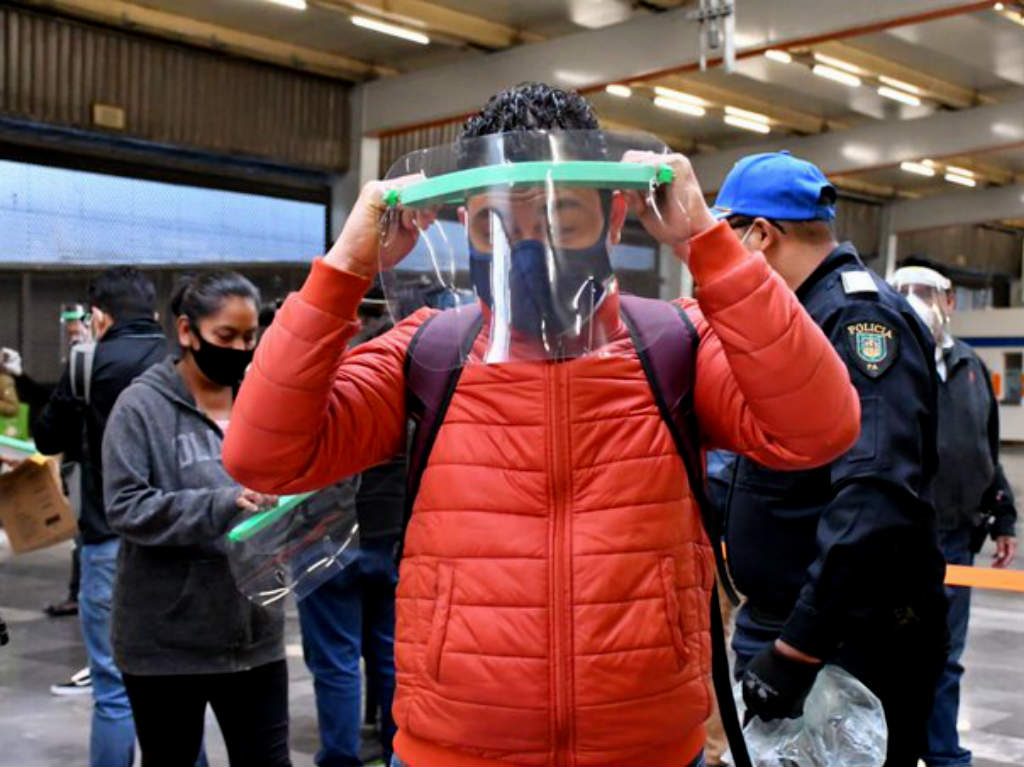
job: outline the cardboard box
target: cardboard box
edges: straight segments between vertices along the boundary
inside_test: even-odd
[[[58,464],[55,459],[36,455],[19,464],[15,469],[0,475],[0,519],[14,553],[21,553],[47,547],[73,538],[77,531],[77,523],[62,489]]]

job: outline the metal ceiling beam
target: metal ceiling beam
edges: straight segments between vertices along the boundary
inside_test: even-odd
[[[863,50],[854,44],[846,41],[829,41],[813,47],[819,52],[847,62],[876,75],[884,75],[916,86],[921,89],[923,96],[957,108],[964,108],[984,103],[993,103],[994,100],[982,95],[971,89],[959,86],[930,75],[919,69],[913,68]]]
[[[785,107],[772,102],[738,93],[729,89],[707,84],[683,75],[671,75],[649,82],[642,82],[641,85],[662,85],[685,92],[719,105],[729,105],[766,115],[775,123],[798,132],[810,134],[818,133],[827,128],[839,128],[843,126],[836,121],[827,121],[819,116]]]
[[[1024,144],[1024,100],[1003,103],[950,112],[939,112],[917,120],[876,122],[859,125],[844,131],[805,137],[779,137],[719,152],[692,157],[694,167],[706,188],[717,187],[736,161],[747,154],[786,149],[817,164],[828,174],[846,174],[894,166],[906,160],[936,159],[980,152]]]
[[[639,14],[626,22],[498,52],[468,66],[459,61],[368,84],[366,127],[371,132],[388,131],[436,121],[476,111],[495,91],[526,80],[538,80],[576,89],[598,88],[606,84],[689,70],[696,67],[700,26],[687,18],[688,9],[682,8],[657,14]],[[809,0],[765,0],[744,5],[735,22],[738,55],[756,55],[767,48],[814,43],[833,38],[852,36],[989,7],[992,3],[961,0],[861,0],[857,2]]]
[[[526,42],[537,42],[544,39],[541,35],[422,0],[312,0],[313,4],[334,10],[362,13],[400,23],[425,32],[438,34],[490,49],[501,49]]]
[[[905,200],[894,203],[890,206],[890,231],[898,233],[947,226],[983,223],[1009,219],[1019,218],[1024,207],[1024,183],[1010,186],[958,191],[912,200]]]
[[[396,74],[397,70],[372,64],[348,57],[295,45],[175,14],[140,6],[119,0],[24,0],[27,4],[119,28],[144,32],[175,41],[237,55],[286,67],[347,80],[359,80],[378,75]]]

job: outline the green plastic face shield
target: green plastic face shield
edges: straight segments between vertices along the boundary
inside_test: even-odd
[[[649,207],[657,208],[655,190],[673,180],[673,170],[667,163],[622,161],[629,150],[666,154],[666,146],[649,136],[589,131],[539,131],[489,135],[415,152],[398,159],[386,176],[395,186],[385,194],[381,241],[381,280],[391,313],[398,319],[425,304],[448,311],[482,314],[481,334],[461,364],[489,364],[610,354],[620,331],[614,257],[628,213],[624,193],[644,195]]]

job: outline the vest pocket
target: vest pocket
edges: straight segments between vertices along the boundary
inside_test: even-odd
[[[690,654],[686,644],[681,624],[682,615],[676,583],[676,566],[674,558],[668,555],[660,560],[660,573],[664,596],[666,619],[673,646],[676,652],[678,669],[683,670],[687,664]]]
[[[452,564],[440,563],[437,569],[436,596],[429,637],[425,654],[425,670],[429,677],[435,681],[439,680],[441,658],[449,621],[454,580],[454,574]]]

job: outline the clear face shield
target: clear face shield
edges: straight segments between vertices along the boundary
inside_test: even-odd
[[[898,282],[894,287],[905,297],[910,306],[928,327],[937,343],[941,343],[949,329],[949,315],[946,304],[946,291],[932,285],[924,285],[920,283]]]
[[[573,358],[591,354],[617,354],[633,347],[617,343],[622,337],[613,254],[627,215],[627,203],[620,192],[640,190],[653,210],[657,210],[656,190],[673,179],[669,165],[644,165],[620,160],[629,149],[667,153],[664,144],[645,135],[619,135],[598,131],[539,131],[490,135],[413,153],[397,161],[386,177],[420,176],[386,195],[381,248],[382,285],[391,313],[398,318],[419,305],[480,316],[480,333],[463,364],[488,364]]]
[[[61,363],[66,364],[70,348],[77,344],[92,341],[92,336],[90,327],[91,313],[88,308],[82,304],[62,304],[60,318],[60,341]]]
[[[267,607],[291,595],[299,601],[354,562],[359,550],[359,530],[356,506],[359,479],[354,477],[314,493],[282,498],[275,508],[240,518],[225,537],[224,545],[237,588],[256,604]]]

